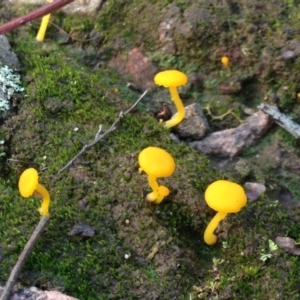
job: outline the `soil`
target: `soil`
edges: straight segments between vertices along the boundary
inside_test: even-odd
[[[287,236],[299,242],[300,164],[298,141],[276,125],[255,145],[233,159],[207,158],[184,143],[174,143],[166,130],[146,109],[157,110],[160,102],[171,103],[169,95],[154,87],[138,106],[118,123],[116,130],[79,157],[68,170],[59,172],[84,146],[93,141],[101,123],[103,132],[137,99],[148,81],[129,72],[120,74],[110,66],[112,61],[126,61],[133,48],[141,49],[157,69],[182,69],[194,80],[179,92],[186,103],[199,102],[202,106],[209,105],[214,115],[221,115],[231,108],[241,118],[246,117],[246,109],[254,110],[262,100],[272,104],[299,123],[299,48],[300,42],[299,23],[300,3],[296,1],[219,1],[215,0],[189,1],[150,1],[136,0],[129,3],[122,1],[106,1],[96,16],[67,16],[59,12],[54,15],[44,43],[36,43],[35,37],[39,24],[35,22],[6,35],[20,60],[22,80],[25,90],[17,101],[17,109],[12,109],[1,124],[0,139],[4,141],[0,152],[5,153],[1,158],[0,199],[0,281],[4,284],[13,266],[40,217],[37,211],[41,201],[34,197],[25,199],[20,196],[17,187],[19,175],[28,167],[35,167],[40,173],[40,182],[51,192],[50,224],[31,254],[20,277],[18,286],[35,286],[47,290],[56,289],[83,300],[121,299],[300,299],[300,263],[298,258],[272,246],[277,236]],[[255,182],[265,185],[266,191],[257,201],[250,201],[238,214],[229,214],[217,229],[217,245],[209,246],[203,242],[204,229],[215,214],[204,202],[204,193],[207,186],[217,179],[228,179],[238,183]],[[156,146],[167,150],[175,158],[176,170],[172,176],[158,180],[172,191],[159,206],[144,200],[150,191],[146,174],[138,174],[138,153],[147,146]],[[237,126],[240,122],[232,115],[216,122],[207,115],[211,129],[216,130]],[[17,9],[0,3],[0,16],[12,16],[31,10],[31,6]],[[93,236],[68,235],[74,226],[83,223],[95,230]],[[225,68],[220,61],[223,56],[229,56],[229,67]],[[128,80],[134,84],[134,89],[127,87]]]

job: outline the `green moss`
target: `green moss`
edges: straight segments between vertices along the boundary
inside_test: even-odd
[[[134,1],[125,5],[120,1],[107,1],[97,16],[87,18],[69,17],[57,13],[55,22],[73,38],[73,49],[51,42],[55,30],[51,27],[46,44],[34,43],[35,26],[22,29],[21,34],[12,35],[15,52],[19,55],[23,64],[23,76],[27,95],[19,104],[19,114],[5,123],[1,135],[7,146],[8,160],[1,163],[7,177],[2,178],[0,186],[1,281],[6,281],[12,267],[39,219],[37,210],[41,200],[21,198],[17,190],[18,177],[25,168],[31,166],[39,169],[41,182],[49,189],[52,199],[50,210],[52,220],[28,260],[20,278],[22,285],[36,285],[45,289],[56,288],[81,299],[188,299],[191,292],[192,297],[232,299],[272,299],[299,299],[299,260],[278,249],[267,262],[260,261],[261,251],[268,251],[268,240],[287,235],[299,241],[299,216],[288,213],[278,203],[278,191],[283,188],[289,190],[295,198],[300,196],[298,175],[281,169],[275,172],[274,161],[260,158],[265,148],[276,141],[296,155],[294,140],[282,131],[275,130],[257,145],[245,151],[240,168],[223,173],[215,170],[207,159],[184,144],[174,144],[169,138],[169,132],[144,112],[142,102],[138,109],[122,119],[115,131],[80,157],[68,171],[57,174],[59,170],[87,144],[93,140],[101,123],[105,131],[124,110],[140,96],[127,88],[121,78],[111,70],[102,67],[95,71],[83,65],[86,47],[99,47],[88,43],[87,35],[93,28],[103,35],[102,46],[106,51],[100,59],[107,59],[114,48],[114,41],[120,38],[125,51],[135,45],[142,45],[149,53],[155,50],[153,59],[162,67],[178,67],[190,73],[200,70],[205,73],[205,93],[196,92],[203,104],[211,102],[214,116],[223,113],[237,102],[255,107],[267,90],[288,86],[288,91],[281,96],[283,108],[294,109],[293,96],[299,90],[297,72],[291,72],[291,68],[298,69],[298,62],[278,66],[269,45],[283,43],[280,25],[288,21],[288,14],[279,14],[281,5],[272,0],[273,14],[257,15],[249,7],[243,8],[243,14],[226,15],[222,6],[206,4],[202,6],[218,19],[216,27],[200,22],[196,27],[193,38],[186,40],[180,35],[174,37],[177,48],[176,54],[161,54],[158,50],[157,26],[165,17],[160,13],[169,1]],[[203,242],[203,232],[215,213],[205,205],[203,194],[208,184],[219,178],[227,178],[242,183],[250,179],[265,183],[268,192],[256,202],[250,202],[240,213],[229,215],[221,225],[216,246],[210,247]],[[138,175],[137,156],[140,150],[150,145],[166,148],[174,157],[177,169],[172,177],[159,179],[171,189],[171,193],[160,206],[151,205],[144,200],[149,188],[145,174]],[[220,99],[218,87],[225,80],[231,79],[234,74],[245,81],[242,94]],[[236,61],[232,61],[232,68],[226,72],[221,69],[219,58],[223,51],[239,51],[240,40],[243,54]],[[73,226],[82,222],[86,223],[95,229],[95,236],[91,238],[78,237],[68,235]],[[244,24],[259,26],[258,33],[248,33]],[[146,259],[156,245],[159,252],[151,259]],[[82,209],[77,203],[84,199],[89,207]],[[183,14],[186,3],[177,1]],[[233,125],[230,119],[223,127]],[[277,36],[279,40],[270,39],[271,35]],[[192,292],[194,284],[200,289]],[[129,253],[131,257],[126,260],[124,255]],[[246,81],[253,76],[255,81]]]
[[[3,238],[4,256],[0,281],[4,281],[8,278],[9,272],[39,219],[37,210],[40,204],[38,199],[22,199],[18,193],[16,184],[20,173],[27,167],[32,166],[40,170],[40,180],[49,190],[52,199],[50,208],[51,220],[47,231],[43,234],[26,264],[20,280],[25,285],[35,285],[42,288],[57,288],[82,299],[100,299],[134,297],[135,281],[148,279],[146,286],[140,291],[141,295],[147,294],[149,289],[155,290],[158,295],[164,295],[162,299],[168,299],[174,284],[173,276],[162,276],[151,261],[141,264],[137,261],[142,259],[139,242],[133,248],[120,232],[122,227],[114,210],[117,205],[127,204],[141,206],[145,205],[143,194],[148,185],[145,177],[138,174],[137,153],[142,149],[150,145],[156,145],[166,149],[176,158],[178,171],[174,178],[180,179],[208,168],[203,178],[183,185],[180,190],[189,189],[195,193],[197,189],[202,190],[207,183],[217,176],[207,160],[186,146],[173,144],[168,137],[168,131],[147,115],[138,110],[123,118],[118,127],[108,138],[96,145],[77,160],[69,171],[58,174],[58,170],[80,151],[83,146],[93,140],[100,123],[105,131],[119,115],[120,111],[129,107],[129,103],[137,99],[138,95],[122,87],[123,83],[119,79],[112,71],[103,69],[94,72],[87,69],[54,43],[38,44],[26,41],[22,38],[18,42],[15,49],[23,62],[26,94],[20,105],[20,112],[13,127],[4,127],[4,137],[10,149],[9,157],[15,158],[6,168],[10,171],[7,183],[8,188],[1,185],[2,191],[1,206],[7,221],[1,220],[0,233]],[[155,229],[162,230],[163,225],[156,221],[143,224],[143,218],[141,222],[142,230],[138,227],[133,234],[147,246],[145,250],[150,252],[156,242]],[[176,289],[186,296],[194,278],[189,273],[189,262],[183,262]],[[95,229],[95,237],[89,239],[67,235],[73,226],[81,222],[85,222]],[[190,208],[186,207],[179,215],[174,208],[174,214],[179,219],[169,220],[164,224],[175,228],[182,222],[180,231],[191,226],[191,217],[187,216]],[[124,223],[123,217],[137,218],[139,211],[134,208],[125,210],[121,215]],[[83,198],[88,204],[88,210],[80,209],[77,202]],[[124,257],[125,253],[132,253],[133,258],[126,261]],[[174,241],[180,242],[180,238],[174,232]],[[174,189],[175,179],[171,178],[170,185]],[[153,214],[150,207],[146,209],[148,215]],[[137,274],[136,278],[127,275],[132,272]],[[164,250],[167,254],[167,246],[162,246]]]

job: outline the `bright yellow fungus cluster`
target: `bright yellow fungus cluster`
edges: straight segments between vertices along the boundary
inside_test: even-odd
[[[218,212],[208,225],[204,233],[204,241],[209,245],[215,245],[217,238],[214,232],[220,222],[225,218],[228,213],[237,213],[247,204],[247,197],[243,187],[233,182],[225,180],[219,180],[210,184],[205,191],[205,200],[208,206]],[[140,174],[143,170],[147,174],[149,185],[153,191],[147,195],[146,199],[150,202],[156,204],[160,204],[163,200],[170,192],[166,186],[158,184],[157,179],[158,178],[171,176],[175,170],[176,165],[172,156],[165,150],[158,147],[151,146],[142,150],[138,156],[139,168]],[[181,101],[176,88],[187,83],[187,76],[182,72],[175,70],[168,70],[157,74],[154,79],[155,83],[169,88],[173,100],[178,110],[178,114],[170,120],[166,122],[166,127],[169,128],[178,124],[184,117],[184,107]],[[49,216],[49,211],[50,197],[48,192],[45,187],[38,182],[38,172],[33,168],[29,168],[22,173],[19,180],[19,189],[22,196],[26,198],[36,194],[42,197],[43,201],[39,211],[42,216]]]

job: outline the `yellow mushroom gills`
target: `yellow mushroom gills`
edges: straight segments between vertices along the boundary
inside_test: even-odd
[[[179,112],[175,115],[169,120],[165,122],[165,126],[168,128],[175,126],[180,123],[183,119],[185,114],[185,111],[184,106],[179,96],[177,89],[177,87],[181,86],[186,84],[188,80],[188,77],[183,73],[177,70],[167,70],[165,71],[160,72],[154,77],[154,81],[157,85],[161,85],[169,89],[171,96],[172,99],[178,111]]]
[[[24,171],[21,175],[19,179],[19,183],[18,184],[20,193],[23,197],[27,198],[33,195],[33,194],[37,194],[42,197],[42,204],[40,208],[39,209],[40,214],[43,216],[48,216],[49,212],[50,196],[47,190],[43,185],[38,182],[38,171],[33,168],[29,168]]]
[[[228,213],[235,213],[240,211],[242,207],[246,205],[247,201],[247,197],[243,187],[233,182],[228,181],[224,180],[218,180],[209,185],[205,192],[205,201],[207,202],[208,206],[217,211],[217,213],[211,221],[207,227],[204,234],[204,238],[205,242],[209,245],[213,245],[216,243],[217,239],[216,235],[214,235],[214,232],[220,222],[225,218]]]
[[[159,186],[157,182],[157,178],[162,177],[167,177],[173,174],[175,167],[175,163],[173,158],[168,152],[163,149],[156,147],[148,147],[140,152],[138,159],[140,167],[139,172],[144,171],[148,176],[148,182],[153,191],[147,195],[147,200],[156,204],[160,204],[163,199],[169,194],[169,189],[164,186]]]

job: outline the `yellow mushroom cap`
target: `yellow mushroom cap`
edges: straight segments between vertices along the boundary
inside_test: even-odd
[[[188,77],[183,73],[177,70],[168,70],[160,72],[154,76],[154,81],[157,85],[161,85],[167,88],[170,87],[176,87],[181,86],[186,84],[188,80]]]
[[[36,188],[38,184],[38,171],[33,168],[28,168],[21,174],[18,185],[19,186],[19,190],[21,195],[26,198],[31,196]]]
[[[222,64],[224,65],[228,65],[229,63],[229,58],[227,56],[223,56],[221,59]]]
[[[156,147],[148,147],[146,148],[140,152],[138,159],[141,169],[149,175],[151,175],[155,177],[167,177],[171,175],[174,171],[175,169],[175,163],[173,158],[168,152],[163,149]]]
[[[235,213],[240,211],[242,207],[246,205],[247,201],[247,197],[243,188],[243,187],[233,182],[228,181],[224,180],[218,180],[209,185],[205,192],[205,199],[209,207],[217,211],[227,213]]]

